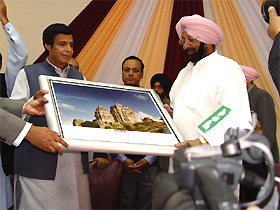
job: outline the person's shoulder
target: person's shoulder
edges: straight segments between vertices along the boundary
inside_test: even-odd
[[[272,98],[270,94],[265,90],[258,87],[256,87],[256,92],[260,95]]]
[[[30,64],[23,67],[25,71],[28,70],[37,69],[37,67],[41,66],[45,63],[43,62],[40,63]]]
[[[220,73],[241,73],[242,71],[238,63],[234,60],[230,58],[226,57],[222,55],[217,54],[217,56],[213,59],[212,63]]]
[[[232,59],[219,54],[217,54],[216,59],[218,59],[226,63],[230,63],[230,64],[239,66],[237,62],[236,61]]]
[[[31,64],[24,66],[24,68],[29,67],[35,67],[41,65],[43,65],[44,62],[40,62],[42,63],[37,63]]]
[[[182,75],[188,72],[188,70],[192,64],[191,63],[190,61],[185,67],[180,70],[177,76],[177,78]]]
[[[256,96],[254,97],[262,98],[259,100],[264,99],[262,100],[266,99],[266,101],[269,100],[273,101],[273,98],[272,97],[267,91],[256,86],[252,89],[252,93]]]

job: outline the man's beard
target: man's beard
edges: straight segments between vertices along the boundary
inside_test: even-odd
[[[187,59],[193,63],[196,63],[204,57],[204,48],[205,50],[204,44],[205,43],[201,42],[198,50],[192,54],[188,54],[188,49],[184,50],[185,55]],[[194,50],[194,48],[191,49]]]

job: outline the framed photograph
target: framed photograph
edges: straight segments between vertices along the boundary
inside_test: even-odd
[[[172,155],[175,149],[173,145],[183,140],[176,128],[172,119],[164,108],[160,99],[154,91],[150,89],[120,85],[116,85],[80,80],[40,75],[39,80],[41,88],[50,92],[44,96],[50,101],[45,106],[46,117],[49,128],[57,132],[62,134],[62,138],[70,145],[69,150],[134,154],[146,154],[162,156],[168,156]]]

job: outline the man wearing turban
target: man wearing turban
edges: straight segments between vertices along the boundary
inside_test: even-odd
[[[170,104],[170,101],[167,96],[169,94],[172,84],[172,82],[168,76],[164,74],[160,73],[159,73],[157,74],[156,74],[151,78],[150,83],[151,88],[154,89],[154,90],[159,96],[160,97],[163,104]]]
[[[182,47],[184,53],[190,62],[181,70],[170,91],[170,108],[166,107],[169,112],[173,114],[173,118],[178,129],[185,140],[190,140],[174,145],[177,146],[183,146],[187,144],[194,145],[200,144],[201,142],[206,143],[196,129],[197,126],[223,105],[238,113],[243,116],[246,122],[251,120],[250,111],[245,79],[241,69],[237,63],[231,59],[225,57],[218,54],[216,50],[222,44],[224,37],[222,32],[218,25],[207,19],[198,15],[182,17],[176,25],[176,29],[179,39],[179,43]],[[210,144],[215,146],[215,141]]]
[[[245,76],[247,84],[247,90],[249,98],[250,110],[257,113],[257,117],[263,130],[263,135],[266,136],[269,141],[274,159],[274,162],[279,162],[279,156],[276,135],[276,119],[275,106],[272,98],[270,94],[266,91],[262,89],[258,88],[254,82],[258,77],[258,72],[254,69],[250,67],[241,65],[240,66]]]
[[[250,107],[253,112],[257,113],[257,117],[263,130],[263,134],[269,141],[272,154],[273,154],[274,162],[279,162],[278,148],[276,136],[276,119],[275,106],[272,98],[270,94],[266,91],[259,88],[254,84],[254,80],[258,79],[258,72],[254,69],[250,67],[241,65],[240,66],[245,76],[247,84],[247,88],[249,99]],[[242,202],[247,202],[255,200],[259,191],[259,188],[246,187],[241,185],[242,191],[241,189],[241,196],[240,198]],[[267,175],[267,168],[265,162],[258,164],[250,164],[244,161],[244,168],[253,172],[265,179]]]

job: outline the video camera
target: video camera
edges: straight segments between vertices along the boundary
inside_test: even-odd
[[[158,175],[154,183],[153,194],[153,209],[243,209],[249,206],[257,205],[263,208],[271,198],[274,188],[274,179],[273,158],[269,148],[269,142],[264,136],[245,129],[236,129],[230,128],[225,135],[225,143],[218,147],[214,147],[209,145],[202,145],[185,148],[181,148],[175,151],[173,159],[174,161],[174,174],[163,173]],[[244,203],[239,203],[233,192],[239,182],[248,186],[254,186],[260,188],[259,195],[255,201]],[[247,161],[248,163],[257,164],[265,161],[269,169],[269,174],[266,180],[249,171],[244,171],[241,160]]]
[[[269,16],[268,9],[271,5],[272,6],[276,9],[278,15],[280,15],[280,0],[266,0],[262,3],[261,10],[262,16],[264,20],[268,23],[269,23]]]

